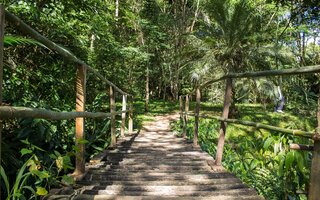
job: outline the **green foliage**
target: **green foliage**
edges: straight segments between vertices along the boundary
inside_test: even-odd
[[[18,16],[25,22],[46,37],[70,51],[97,70],[122,89],[134,95],[139,100],[135,103],[137,127],[141,126],[143,120],[150,120],[149,115],[157,115],[177,110],[177,104],[165,100],[177,100],[178,94],[187,94],[193,90],[193,84],[189,81],[192,74],[196,75],[198,84],[229,71],[235,71],[284,68],[307,64],[319,64],[320,52],[315,39],[313,43],[310,38],[318,38],[318,20],[312,18],[314,13],[311,7],[302,6],[298,3],[290,6],[284,3],[280,7],[273,1],[234,0],[184,1],[121,1],[119,7],[119,16],[115,18],[115,8],[114,1],[53,1],[18,0],[20,1],[4,1],[7,10]],[[21,37],[19,31],[9,22],[6,28],[5,47],[5,59],[3,100],[5,104],[38,108],[47,108],[58,111],[72,111],[75,106],[75,66],[32,39]],[[46,193],[45,189],[60,182],[71,184],[72,182],[66,174],[72,170],[76,149],[74,145],[74,122],[65,120],[57,122],[40,119],[7,120],[4,125],[1,163],[9,180],[7,184],[12,185],[18,172],[26,161],[25,157],[32,154],[38,157],[35,166],[40,166],[49,172],[50,178],[38,177],[40,181],[32,191],[24,189],[27,198],[33,195]],[[236,99],[243,103],[262,103],[265,110],[261,110],[261,106],[249,106],[239,107],[240,118],[250,120],[254,119],[289,128],[310,129],[314,123],[309,117],[314,114],[310,107],[315,107],[318,94],[319,77],[314,75],[296,78],[243,80],[236,82]],[[264,186],[281,177],[288,177],[292,173],[293,180],[285,179],[274,184],[275,198],[284,193],[293,196],[292,191],[298,188],[304,188],[306,174],[302,168],[306,163],[307,155],[300,155],[293,153],[272,153],[272,147],[279,150],[290,141],[279,142],[280,138],[265,136],[258,145],[248,142],[239,149],[233,145],[225,147],[231,155],[240,155],[233,162],[239,164],[231,169],[239,169],[249,181],[257,178],[250,184],[256,184],[260,192],[270,196],[274,188]],[[86,143],[87,159],[105,149],[110,142],[109,120],[86,120],[86,139],[80,142]],[[108,97],[106,93],[107,86],[88,73],[86,101],[86,110],[108,112]],[[272,85],[281,85],[286,99],[286,108],[305,118],[296,118],[288,113],[281,116],[265,111],[271,108],[270,104],[273,100],[271,89]],[[200,130],[200,141],[204,149],[214,156],[218,124],[211,121],[203,121]],[[203,98],[218,102],[223,101],[224,83],[220,82],[203,91]],[[148,115],[143,116],[144,104],[140,99],[145,98],[145,73],[148,68],[151,103]],[[230,125],[229,131],[237,131],[238,135],[226,136],[231,140],[245,140],[241,137],[250,132],[258,133],[254,129]],[[278,163],[269,164],[256,159],[260,154],[259,149],[265,149],[260,155],[278,158]],[[221,110],[219,106],[202,105],[208,108],[208,113],[216,113]],[[279,175],[274,168],[261,168],[267,164],[283,170]],[[290,165],[298,165],[298,171],[286,171]],[[188,126],[188,137],[192,137],[192,122]],[[284,191],[288,183],[296,183],[290,190]],[[29,175],[30,181],[38,175]],[[280,123],[280,119],[288,121],[288,123]],[[298,15],[300,8],[305,11]],[[153,101],[162,97],[163,101]],[[243,151],[252,148],[252,152]],[[256,115],[243,114],[251,112]],[[267,134],[264,130],[260,134]]]
[[[240,125],[228,124],[226,139],[224,150],[223,166],[234,173],[246,183],[255,188],[259,193],[268,199],[306,199],[306,195],[300,194],[308,189],[311,163],[311,153],[294,151],[289,150],[289,143],[302,143],[310,144],[310,140],[270,132],[265,130],[257,130]],[[240,118],[245,120],[256,121],[283,127],[289,127],[293,129],[305,129],[305,122],[313,124],[308,129],[310,131],[316,122],[310,118],[306,121],[300,122],[304,117],[302,112],[298,117],[292,116],[291,112],[287,111],[286,115],[280,115],[277,113],[263,111],[263,107],[258,105],[237,105],[241,114]],[[210,155],[215,156],[219,129],[220,125],[218,121],[206,119],[200,119],[199,132],[199,142],[203,150],[207,151]],[[212,114],[216,115],[217,110],[221,112],[222,108],[207,103],[201,106],[202,113]],[[193,139],[194,118],[190,116],[187,131],[187,135],[189,139]],[[177,133],[181,133],[181,126],[178,122],[173,124],[173,128]],[[260,111],[264,112],[260,116]]]
[[[37,196],[43,196],[48,193],[45,188],[40,186],[42,181],[50,177],[49,173],[45,170],[40,170],[41,166],[37,156],[32,155],[22,166],[18,171],[14,183],[11,188],[10,185],[9,180],[2,166],[0,166],[0,170],[2,179],[5,184],[6,192],[7,195],[6,200],[25,199],[36,199]],[[36,180],[35,182],[36,190],[30,185],[30,179]],[[25,150],[21,151],[26,154]],[[28,153],[27,154],[31,153],[32,151]]]
[[[42,44],[32,39],[25,38],[17,36],[5,36],[4,39],[4,45],[5,47],[9,46],[20,45],[39,45],[45,47]]]

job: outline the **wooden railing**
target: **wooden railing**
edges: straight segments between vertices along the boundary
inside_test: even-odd
[[[232,99],[233,79],[262,77],[273,76],[299,75],[303,74],[320,73],[320,65],[280,70],[260,71],[256,72],[236,73],[232,73],[216,78],[196,87],[195,91],[196,101],[196,106],[194,114],[189,113],[189,95],[180,96],[180,116],[183,121],[183,129],[182,135],[186,137],[186,129],[188,121],[188,115],[193,115],[195,118],[193,141],[194,145],[198,145],[198,135],[199,117],[213,119],[220,121],[219,136],[215,161],[216,166],[221,166],[223,156],[223,152],[226,133],[227,123],[233,123],[257,127],[255,128],[270,130],[292,135],[304,137],[313,140],[314,142],[313,146],[309,146],[301,144],[291,144],[290,147],[293,150],[309,150],[313,151],[313,156],[311,170],[311,175],[308,196],[308,200],[317,200],[320,196],[320,136],[319,132],[320,126],[320,95],[318,101],[317,119],[318,123],[315,133],[306,131],[286,129],[265,124],[235,119],[228,119],[229,111]],[[221,117],[217,117],[202,115],[199,113],[201,89],[205,88],[211,84],[222,80],[226,80],[226,83],[223,109]],[[185,98],[185,108],[183,111],[183,98]]]
[[[76,154],[76,164],[73,176],[77,179],[81,179],[85,172],[85,145],[83,141],[85,138],[85,118],[110,118],[111,122],[111,142],[110,146],[116,146],[116,132],[115,134],[116,126],[115,119],[116,115],[121,115],[121,136],[124,136],[126,124],[126,113],[129,112],[128,123],[128,129],[129,133],[133,133],[133,97],[129,94],[123,91],[93,68],[88,65],[83,61],[78,58],[71,52],[49,40],[45,37],[33,29],[17,17],[10,13],[5,11],[4,7],[0,5],[0,121],[15,118],[40,118],[53,120],[76,119],[75,136],[75,142],[77,151]],[[2,93],[3,71],[3,55],[4,47],[3,49],[5,19],[17,27],[21,31],[44,45],[51,50],[56,52],[67,59],[75,63],[77,68],[76,79],[76,112],[57,112],[50,110],[44,109],[20,107],[2,106]],[[103,82],[109,85],[110,97],[110,113],[98,112],[85,112],[86,92],[86,87],[87,71],[94,74],[97,77]],[[116,110],[115,97],[115,90],[122,95],[122,110],[117,112]],[[127,100],[129,96],[131,100],[129,103],[129,109],[127,109]],[[0,126],[0,145],[1,143],[1,135],[2,123]],[[0,153],[0,161],[1,159],[1,151]]]

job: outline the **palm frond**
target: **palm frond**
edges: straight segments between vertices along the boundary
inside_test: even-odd
[[[43,44],[35,40],[29,38],[25,38],[20,36],[16,36],[8,35],[4,37],[4,46],[6,47],[20,45],[36,45],[41,46],[46,48]]]

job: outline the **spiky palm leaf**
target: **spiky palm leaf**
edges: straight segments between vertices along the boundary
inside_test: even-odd
[[[44,45],[37,41],[29,38],[25,38],[20,36],[16,36],[8,35],[4,37],[4,46],[6,47],[10,46],[23,45],[37,45],[45,47],[44,46]]]

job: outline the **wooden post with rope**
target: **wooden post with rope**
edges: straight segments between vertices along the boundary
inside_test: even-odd
[[[121,128],[120,132],[121,136],[125,136],[126,115],[127,99],[127,95],[123,95],[122,98],[123,96],[122,103],[122,116],[121,114],[122,119]]]
[[[194,132],[193,145],[195,146],[199,146],[198,143],[198,136],[199,120],[200,105],[201,95],[200,88],[201,87],[197,86],[196,91],[196,100],[195,117],[195,123]]]
[[[116,127],[115,129],[116,121],[116,116],[115,114],[116,110],[115,97],[114,90],[112,86],[110,86],[110,91],[109,89],[110,95],[110,109],[111,117],[110,121],[111,129],[110,128],[111,134],[111,142],[110,147],[113,148],[116,146]]]
[[[185,101],[185,105],[183,119],[183,128],[182,137],[185,138],[187,134],[188,117],[189,107],[189,96],[187,95],[184,97],[186,98]]]
[[[77,148],[76,157],[76,166],[75,170],[73,174],[76,178],[84,174],[85,172],[85,146],[84,142],[85,138],[85,118],[81,117],[83,118],[76,118],[76,125],[75,129],[76,133],[76,150]],[[84,112],[85,111],[86,89],[86,67],[79,65],[77,69],[76,80],[76,111],[80,112]]]
[[[181,94],[179,97],[179,108],[180,120],[183,120],[183,97]]]
[[[320,195],[320,133],[320,106],[320,95],[318,98],[317,118],[317,125],[316,132],[313,138],[314,140],[313,150],[312,159],[311,169],[310,182],[309,189],[308,200],[315,200],[319,199]]]
[[[128,119],[128,130],[129,134],[132,134],[133,132],[133,107],[134,99],[132,96],[131,99],[129,102],[129,112],[128,116],[129,114]]]

